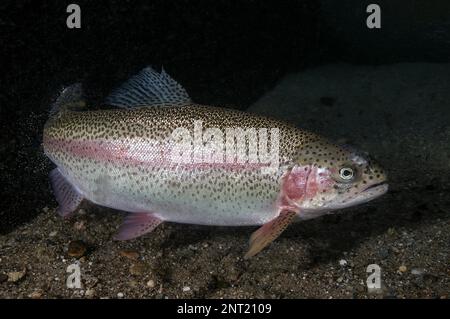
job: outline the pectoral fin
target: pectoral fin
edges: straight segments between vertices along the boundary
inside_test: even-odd
[[[265,247],[278,237],[287,227],[292,221],[296,215],[296,212],[286,211],[282,211],[278,216],[255,231],[251,236],[249,244],[249,249],[243,258],[247,259],[255,255],[261,251]]]
[[[129,213],[125,218],[122,224],[119,229],[118,233],[114,237],[115,240],[126,240],[135,238],[145,234],[154,230],[162,221],[151,213]]]
[[[50,179],[52,187],[54,193],[59,206],[57,210],[58,214],[65,218],[69,218],[83,200],[83,197],[76,187],[69,182],[62,174],[58,168],[56,168],[51,171],[50,175]]]

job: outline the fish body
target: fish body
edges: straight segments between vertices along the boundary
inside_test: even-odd
[[[218,128],[224,131],[228,128],[279,128],[281,137],[281,156],[285,162],[290,162],[295,156],[296,145],[289,144],[301,143],[308,137],[303,131],[279,121],[260,117],[235,110],[197,105],[143,108],[132,110],[113,110],[78,112],[71,112],[48,123],[44,131],[44,150],[68,181],[75,186],[83,197],[97,204],[130,212],[154,212],[161,220],[184,223],[231,226],[242,225],[262,225],[277,215],[277,202],[280,191],[280,180],[287,168],[277,170],[272,174],[264,174],[257,165],[248,165],[236,163],[179,163],[172,161],[171,150],[175,142],[171,137],[173,131],[181,127],[194,130],[195,121],[202,121],[202,128]]]
[[[195,104],[190,99],[184,89],[164,72],[159,73],[147,68],[124,84],[107,99],[108,104],[119,108],[94,111],[73,110],[80,99],[77,88],[68,88],[55,104],[50,118],[44,128],[43,144],[45,153],[58,166],[51,174],[53,188],[63,215],[71,214],[84,198],[96,204],[131,213],[119,233],[119,239],[129,239],[150,231],[163,221],[194,224],[232,226],[249,225],[263,225],[259,234],[265,240],[274,238],[292,219],[309,219],[337,209],[365,202],[381,195],[387,190],[386,176],[379,166],[363,156],[283,121],[230,109]],[[268,243],[256,241],[258,247],[251,256]]]

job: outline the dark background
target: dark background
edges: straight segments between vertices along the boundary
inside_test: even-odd
[[[187,89],[194,101],[201,103],[229,105],[243,110],[270,89],[287,73],[299,71],[307,67],[338,61],[365,64],[377,64],[410,61],[448,62],[450,58],[450,5],[448,1],[377,1],[382,9],[382,30],[370,30],[365,27],[366,5],[374,1],[328,1],[324,0],[282,1],[267,0],[259,1],[58,1],[4,1],[0,2],[0,41],[1,45],[0,106],[1,141],[0,181],[2,196],[0,207],[0,231],[4,232],[34,216],[53,201],[46,177],[51,165],[42,153],[41,144],[42,129],[52,99],[64,85],[79,81],[83,82],[90,105],[98,105],[112,88],[146,65],[162,66]],[[80,4],[82,29],[66,29],[66,6],[73,2]]]

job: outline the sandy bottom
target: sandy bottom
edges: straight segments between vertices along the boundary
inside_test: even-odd
[[[121,213],[84,203],[74,219],[64,221],[54,213],[56,202],[50,200],[35,208],[38,216],[0,236],[0,298],[215,298],[219,297],[238,298],[448,298],[450,289],[450,64],[399,64],[377,67],[342,65],[330,65],[287,76],[276,88],[250,107],[250,111],[290,120],[302,127],[352,145],[371,154],[389,173],[391,187],[388,194],[370,203],[316,219],[293,225],[267,249],[249,261],[242,259],[252,227],[231,228],[168,224],[161,225],[151,234],[129,242],[116,242],[111,239],[121,220]],[[381,270],[381,288],[372,292],[367,289],[367,266],[377,264]],[[79,265],[82,289],[71,289],[66,286],[67,268],[73,264]],[[32,164],[37,174],[46,174],[50,167],[46,159],[40,154]],[[48,182],[31,186],[38,195],[43,188],[48,193]]]

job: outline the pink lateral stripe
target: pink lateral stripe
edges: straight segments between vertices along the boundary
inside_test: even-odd
[[[174,168],[199,169],[209,169],[240,170],[247,169],[254,170],[271,166],[267,163],[227,163],[181,163],[172,161],[171,156],[171,148],[167,144],[163,145],[153,146],[148,143],[132,143],[132,141],[121,141],[77,140],[66,140],[46,137],[44,141],[45,147],[48,151],[63,151],[71,154],[75,156],[83,157],[106,162],[114,162],[121,164],[137,166]]]

